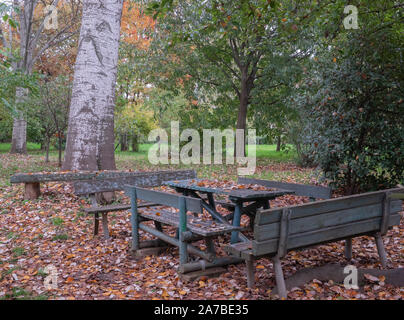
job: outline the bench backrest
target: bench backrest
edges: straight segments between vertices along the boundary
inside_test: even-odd
[[[130,185],[142,187],[151,187],[160,186],[164,181],[177,180],[192,179],[196,178],[196,172],[193,170],[178,170],[174,171],[165,171],[143,172],[117,172],[115,177],[111,176],[105,177],[98,175],[90,180],[78,181],[74,182],[74,194],[79,195],[92,194],[101,192],[116,191],[123,191],[126,185]]]
[[[179,209],[181,209],[180,199],[183,199],[185,203],[185,210],[197,213],[203,213],[202,200],[200,199],[173,194],[165,192],[158,191],[141,188],[134,186],[130,186],[125,186],[125,191],[126,195],[130,196],[132,201],[136,201],[141,200],[148,202],[152,202],[154,204],[168,206]]]
[[[253,255],[268,255],[277,253],[281,245],[282,249],[289,250],[344,239],[348,237],[374,233],[390,226],[400,224],[400,212],[402,208],[402,201],[385,196],[391,192],[404,192],[404,188],[398,188],[349,196],[321,201],[295,206],[262,210],[257,213],[254,228]],[[389,219],[383,219],[384,215]]]
[[[295,191],[295,195],[309,197],[315,199],[330,199],[332,195],[332,189],[327,187],[319,186],[315,186],[302,184],[288,183],[283,182],[266,180],[246,178],[242,177],[238,177],[238,184],[256,184],[261,185],[272,188],[278,188],[282,189]]]

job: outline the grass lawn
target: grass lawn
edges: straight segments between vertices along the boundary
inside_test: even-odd
[[[313,170],[299,168],[295,165],[294,161],[296,154],[291,146],[288,147],[289,151],[276,152],[276,145],[257,145],[256,155],[257,159],[256,170],[254,177],[261,177],[267,179],[292,181],[309,183],[313,176]],[[148,151],[152,144],[140,144],[139,152],[124,151],[126,152],[116,151],[116,164],[118,170],[131,169],[136,171],[163,170],[192,168],[196,170],[199,177],[222,179],[236,179],[237,175],[237,166],[224,164],[218,165],[207,165],[203,164],[195,165],[185,165],[181,164],[175,165],[152,165],[148,160]],[[50,163],[44,163],[45,152],[40,149],[40,145],[35,143],[27,143],[28,155],[9,155],[10,143],[0,143],[0,185],[9,185],[9,179],[12,174],[19,172],[58,171],[57,160],[58,153],[56,149],[50,149]],[[225,162],[225,156],[222,161]]]

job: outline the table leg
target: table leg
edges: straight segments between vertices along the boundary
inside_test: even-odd
[[[234,210],[233,226],[240,226],[241,218],[242,207],[242,203],[236,203],[235,212]],[[231,235],[231,244],[239,242],[239,231],[233,231]]]

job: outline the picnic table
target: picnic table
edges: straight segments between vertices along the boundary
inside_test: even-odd
[[[241,215],[246,214],[253,218],[259,208],[269,209],[270,205],[269,201],[281,196],[294,193],[294,191],[275,188],[266,188],[266,190],[257,190],[249,188],[248,185],[226,185],[226,183],[217,183],[216,185],[214,180],[199,179],[186,179],[188,180],[170,181],[165,181],[163,184],[173,188],[178,192],[186,196],[195,197],[201,199],[203,208],[215,219],[220,222],[229,224],[229,220],[232,220],[232,225],[236,227],[240,227]],[[220,214],[216,209],[216,203],[213,194],[225,196],[236,206],[234,212],[225,217]],[[237,230],[232,232],[231,239],[231,243],[236,243],[241,241],[246,242],[250,240]]]

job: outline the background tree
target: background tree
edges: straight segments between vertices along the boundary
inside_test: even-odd
[[[118,54],[123,0],[112,2],[105,0],[84,0],[83,5],[82,23],[80,32],[79,47],[76,61],[69,117],[67,140],[63,170],[88,170],[115,169],[114,146],[114,124],[115,90],[117,75]]]
[[[12,26],[7,29],[0,27],[1,38],[4,46],[11,55],[17,47],[18,53],[18,59],[13,61],[12,66],[14,70],[18,70],[22,74],[29,75],[32,73],[34,66],[37,61],[48,49],[60,44],[64,41],[72,37],[76,32],[77,20],[80,10],[79,1],[74,0],[62,1],[57,0],[40,2],[36,0],[13,0],[12,5],[9,10],[9,17],[19,23],[14,26]],[[11,153],[26,153],[26,143],[27,121],[23,109],[15,108],[14,116]],[[52,5],[58,8],[58,28],[45,29],[52,11],[44,11],[47,5]],[[17,87],[15,91],[15,106],[23,106],[28,93],[27,88]]]
[[[401,47],[404,39],[402,10],[389,0],[379,2],[366,2],[366,9],[362,11],[361,18],[363,28],[342,33],[330,43],[318,50],[311,62],[311,68],[304,80],[301,95],[294,101],[299,107],[304,124],[301,134],[308,151],[335,187],[342,189],[345,194],[349,194],[391,187],[402,181],[404,174],[404,130],[403,60]]]
[[[118,138],[121,151],[125,151],[129,150],[129,143],[131,142],[133,151],[137,151],[138,147],[138,140],[140,136],[148,133],[149,121],[151,116],[150,111],[145,109],[143,103],[150,89],[144,75],[143,64],[146,58],[149,53],[150,37],[148,37],[149,32],[153,30],[155,22],[151,17],[144,14],[141,6],[130,1],[125,1],[123,8],[121,27],[121,41],[119,51],[119,57],[117,81],[117,102],[115,112],[115,116],[117,120],[115,124],[115,131]]]
[[[214,106],[215,112],[221,112],[220,127],[233,127],[246,130],[248,114],[254,114],[256,107],[266,108],[269,116],[276,107],[281,107],[279,94],[287,92],[281,89],[289,85],[295,77],[287,77],[296,70],[299,60],[308,57],[312,49],[307,39],[318,15],[325,6],[311,1],[265,1],[243,0],[235,5],[233,1],[218,1],[212,0],[201,3],[184,1],[174,2],[166,0],[171,14],[158,14],[164,11],[164,5],[153,2],[149,5],[150,11],[155,12],[159,18],[155,38],[156,52],[160,60],[158,69],[163,70],[163,77],[159,76],[160,82],[165,81],[177,87],[178,78],[182,78],[185,91],[190,100],[209,103]],[[280,121],[273,119],[273,124]]]
[[[41,135],[46,151],[45,162],[49,162],[49,152],[51,143],[55,140],[58,151],[58,165],[62,166],[62,154],[68,121],[69,108],[71,96],[71,85],[69,80],[62,76],[60,76],[53,79],[43,78],[40,83],[38,94],[30,98],[30,116],[29,118],[31,122],[35,121],[40,130]]]

